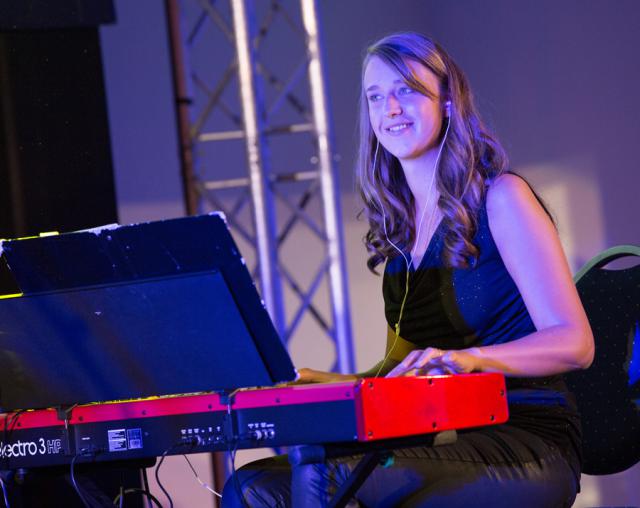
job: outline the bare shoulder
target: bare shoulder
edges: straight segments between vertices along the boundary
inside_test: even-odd
[[[487,214],[491,233],[504,264],[517,286],[537,329],[543,328],[566,321],[568,316],[576,315],[579,306],[569,269],[555,226],[527,183],[520,177],[510,174],[504,174],[492,182],[487,192]]]
[[[542,210],[542,208],[530,187],[522,178],[516,175],[507,173],[500,176],[493,181],[489,187],[487,194],[487,209],[489,216],[498,215],[533,205]]]
[[[553,222],[526,181],[517,175],[509,174],[503,174],[492,182],[487,191],[487,214],[491,231],[499,247],[510,249],[512,240],[523,241],[525,244],[532,240],[542,240],[542,237],[557,235]]]

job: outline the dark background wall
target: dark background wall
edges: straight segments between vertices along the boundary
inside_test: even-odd
[[[622,243],[640,243],[640,201],[636,199],[640,183],[637,167],[637,140],[640,133],[640,60],[636,57],[640,41],[640,3],[633,0],[588,2],[573,0],[512,1],[508,0],[394,0],[328,0],[320,1],[337,148],[343,160],[340,164],[352,304],[359,367],[368,367],[381,355],[383,322],[380,299],[369,296],[379,294],[379,280],[366,274],[360,239],[365,229],[353,219],[358,204],[353,195],[352,163],[355,146],[355,125],[361,55],[366,44],[393,30],[414,30],[431,34],[451,52],[469,77],[484,116],[509,151],[514,168],[529,177],[545,197],[558,218],[561,236],[574,270],[604,247]],[[156,0],[120,1],[116,2],[118,24],[101,28],[119,212],[122,223],[182,214],[182,207],[165,25],[161,2]],[[631,504],[640,502],[633,486],[639,473],[635,471],[599,482],[587,480],[577,506],[600,504]],[[300,353],[295,361],[324,369],[331,361],[317,348],[306,346],[307,356]],[[210,57],[215,60],[216,50],[212,48]]]
[[[344,192],[352,191],[351,169],[354,151],[356,110],[361,56],[366,44],[393,30],[415,30],[431,34],[452,53],[469,77],[484,116],[508,149],[513,166],[544,185],[566,183],[572,200],[582,201],[570,184],[596,188],[599,202],[592,204],[601,212],[604,244],[640,241],[640,228],[630,228],[630,221],[640,210],[635,194],[638,186],[635,151],[640,125],[640,96],[636,92],[640,79],[640,61],[634,52],[640,41],[640,6],[634,0],[612,2],[551,1],[524,2],[467,0],[454,2],[422,0],[377,1],[373,0],[321,1],[321,8],[335,130]],[[174,140],[174,127],[165,24],[159,1],[117,2],[118,25],[103,28],[103,56],[107,83],[118,196],[121,208],[133,207],[141,216],[162,209],[163,204],[178,213],[179,181],[173,175],[178,171]],[[578,258],[590,257],[600,246],[587,244]]]
[[[373,2],[352,0],[344,3],[327,2],[323,4],[324,31],[327,48],[338,146],[345,159],[342,169],[346,176],[349,172],[352,151],[354,104],[357,97],[360,55],[364,45],[385,33],[396,30],[414,30],[431,34],[448,49],[469,77],[482,112],[508,150],[514,168],[526,174],[543,187],[563,186],[573,209],[565,210],[566,203],[551,203],[553,209],[570,220],[573,237],[565,242],[570,243],[575,267],[594,254],[603,246],[640,241],[640,228],[633,223],[640,213],[640,203],[636,198],[640,182],[637,169],[636,144],[640,129],[640,60],[635,55],[640,39],[640,5],[635,1],[596,2],[539,0],[535,2],[502,0],[424,1]],[[597,221],[599,231],[585,231],[579,217],[590,222]],[[590,234],[599,236],[599,243],[585,237]]]

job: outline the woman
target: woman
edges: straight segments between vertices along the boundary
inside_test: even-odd
[[[559,375],[570,370],[589,367],[593,357],[593,337],[576,292],[553,222],[527,183],[508,171],[504,152],[479,119],[466,78],[443,49],[428,38],[412,33],[399,33],[384,38],[369,48],[364,63],[358,182],[370,228],[365,241],[371,256],[367,264],[372,271],[385,260],[383,291],[388,328],[386,357],[373,369],[360,375],[417,375],[439,373],[502,372],[507,376],[511,419],[504,425],[459,432],[456,444],[396,450],[393,467],[376,469],[357,494],[357,502],[366,507],[467,506],[471,505],[553,507],[571,506],[578,490],[580,470],[579,421],[572,399]],[[323,506],[337,485],[356,465],[358,457],[333,460],[321,465],[305,466],[292,475],[283,457],[253,463],[240,470],[235,487],[231,481],[225,489],[224,506],[240,506],[239,486],[249,506]],[[316,382],[354,379],[359,375],[345,376],[302,368],[301,381]]]

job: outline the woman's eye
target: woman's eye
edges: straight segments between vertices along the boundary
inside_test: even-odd
[[[399,89],[398,92],[401,95],[407,95],[413,93],[414,91],[412,88],[408,87],[403,87]]]
[[[372,94],[368,96],[369,103],[370,102],[376,102],[381,99],[381,95],[379,94]]]

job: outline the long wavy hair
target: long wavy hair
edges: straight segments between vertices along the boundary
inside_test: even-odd
[[[480,252],[472,241],[477,230],[478,213],[486,194],[487,181],[500,175],[507,170],[508,161],[504,150],[480,119],[468,82],[464,74],[442,47],[423,35],[407,32],[386,36],[368,48],[363,63],[362,74],[371,58],[377,57],[399,73],[408,86],[426,95],[432,94],[414,74],[407,61],[418,62],[431,71],[440,81],[440,101],[450,101],[449,130],[442,150],[435,181],[439,197],[437,205],[441,211],[444,230],[443,254],[445,266],[463,268],[472,267]],[[399,160],[379,144],[369,121],[367,96],[362,89],[360,103],[359,148],[356,173],[357,187],[365,206],[361,213],[368,220],[369,228],[364,241],[370,256],[366,265],[376,274],[376,266],[397,253],[386,237],[404,250],[411,248],[415,240],[416,231],[414,198],[405,179]],[[445,131],[446,119],[439,137],[441,141]]]

